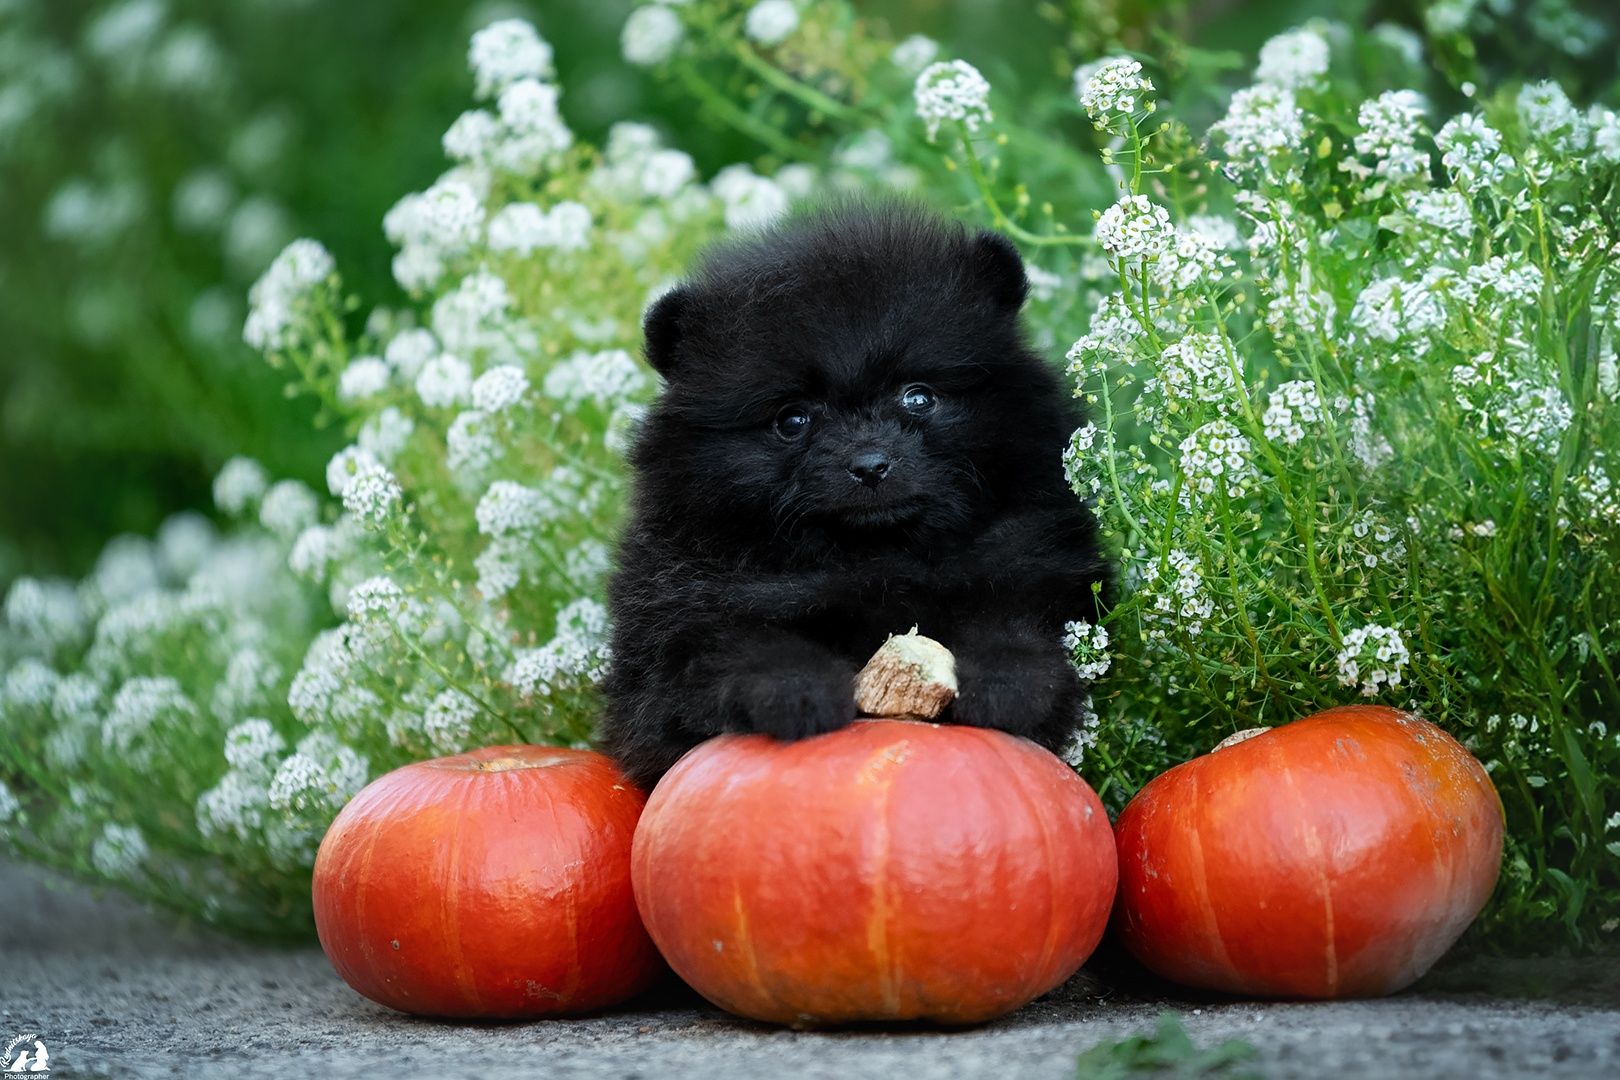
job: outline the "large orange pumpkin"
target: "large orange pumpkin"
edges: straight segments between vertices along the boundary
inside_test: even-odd
[[[712,1002],[746,1017],[800,1026],[852,1021],[926,1018],[947,1023],[975,1023],[1009,1012],[1066,980],[1093,951],[1105,929],[1118,871],[1107,816],[1096,794],[1060,760],[1030,742],[996,731],[899,720],[872,720],[805,741],[783,743],[758,735],[720,737],[687,754],[655,789],[636,835],[632,865],[636,896],[649,931],[676,972]]]
[[[1415,981],[1453,944],[1486,903],[1497,879],[1503,842],[1502,805],[1484,769],[1463,747],[1433,724],[1391,708],[1347,705],[1238,741],[1169,770],[1145,786],[1116,821],[1121,882],[1115,922],[1125,944],[1148,968],[1179,983],[1248,995],[1300,998],[1342,998],[1392,993]]]
[[[362,995],[392,1008],[421,1015],[464,1018],[533,1018],[586,1011],[622,1001],[646,987],[663,968],[637,914],[630,882],[630,845],[645,798],[606,757],[594,752],[541,746],[499,746],[405,766],[370,783],[338,814],[319,848],[313,879],[314,912],[320,943],[340,976]]]

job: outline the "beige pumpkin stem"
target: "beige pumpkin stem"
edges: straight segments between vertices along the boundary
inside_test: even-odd
[[[953,656],[942,644],[917,632],[914,626],[908,634],[890,636],[855,677],[855,702],[859,714],[875,717],[934,720],[957,695],[958,690]]]
[[[1242,742],[1271,730],[1268,725],[1241,730],[1230,735],[1216,744],[1213,750],[1217,751]]]

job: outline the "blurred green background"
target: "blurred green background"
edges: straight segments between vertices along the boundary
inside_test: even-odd
[[[209,479],[232,453],[253,455],[275,474],[317,482],[339,434],[316,429],[308,402],[285,397],[280,379],[239,341],[246,289],[286,240],[316,236],[333,251],[350,289],[389,304],[397,299],[381,217],[402,194],[425,187],[446,166],[437,138],[471,99],[464,52],[470,31],[500,16],[529,17],[555,47],[566,118],[591,142],[617,119],[655,122],[706,171],[757,155],[758,147],[732,131],[701,126],[681,90],[621,61],[618,33],[633,0],[545,0],[456,3],[439,0],[0,0],[0,581],[18,572],[80,574],[109,535],[149,531],[174,510],[207,506]],[[1311,15],[1423,29],[1426,0],[1218,0],[1204,4],[1179,0],[875,0],[856,6],[900,36],[920,31],[980,65],[996,86],[1068,77],[1074,58],[1121,47],[1175,55],[1215,108],[1221,83],[1240,84],[1260,42]],[[1578,48],[1523,29],[1509,9],[1540,9],[1538,27],[1558,25],[1547,9],[1576,8],[1614,24],[1615,4],[1569,0],[1487,1],[1478,55],[1451,60],[1565,77],[1576,97],[1600,91],[1582,80],[1613,77],[1612,54],[1583,63]]]

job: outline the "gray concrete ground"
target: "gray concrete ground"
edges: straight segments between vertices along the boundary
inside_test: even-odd
[[[338,980],[317,948],[278,949],[245,945],[147,914],[124,901],[56,883],[29,869],[0,864],[0,1051],[17,1034],[36,1031],[51,1051],[51,1077],[288,1077],[599,1078],[854,1078],[1073,1077],[1076,1054],[1102,1040],[1150,1030],[1160,1011],[1174,1010],[1201,1046],[1238,1036],[1258,1047],[1260,1070],[1269,1077],[1620,1077],[1620,964],[1598,961],[1477,962],[1442,970],[1408,993],[1386,1000],[1328,1004],[1275,1004],[1174,997],[1163,987],[1114,988],[1084,973],[1063,988],[1000,1022],[969,1030],[899,1029],[814,1033],[781,1031],[731,1018],[674,985],[629,1008],[582,1019],[513,1025],[456,1025],[405,1018],[359,998]]]

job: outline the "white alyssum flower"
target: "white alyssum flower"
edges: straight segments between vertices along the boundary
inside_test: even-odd
[[[1223,411],[1234,411],[1237,404],[1233,391],[1235,387],[1233,359],[1229,348],[1220,336],[1212,333],[1190,332],[1179,341],[1165,347],[1158,360],[1159,386],[1166,398],[1173,400],[1195,400],[1215,404]]]
[[[1386,688],[1401,686],[1404,671],[1410,661],[1409,652],[1398,629],[1370,624],[1353,630],[1344,636],[1342,646],[1337,655],[1338,680],[1341,685],[1352,686],[1359,684],[1362,696],[1373,697]]]
[[[1587,147],[1590,133],[1585,120],[1559,84],[1549,79],[1527,84],[1520,91],[1516,100],[1517,111],[1527,134],[1560,153],[1569,154],[1578,153]]]
[[[1500,412],[1501,425],[1521,446],[1552,456],[1558,451],[1565,431],[1573,420],[1574,411],[1557,385],[1539,386],[1516,383],[1509,387],[1513,395],[1507,399]]]
[[[290,479],[280,481],[270,487],[261,500],[260,509],[260,522],[265,528],[284,539],[291,540],[303,530],[316,522],[319,514],[319,504],[316,494],[300,481]]]
[[[1513,164],[1511,158],[1503,152],[1501,135],[1476,114],[1463,114],[1449,120],[1436,134],[1435,141],[1442,154],[1442,161],[1456,183],[1467,191],[1490,184],[1500,179]]]
[[[1077,673],[1082,680],[1094,681],[1102,677],[1111,668],[1112,656],[1109,650],[1110,640],[1107,628],[1101,625],[1094,625],[1084,620],[1078,620],[1065,623],[1063,644]]]
[[[481,98],[491,98],[512,83],[522,79],[550,79],[555,75],[553,50],[529,22],[519,19],[504,19],[489,24],[472,35],[468,52],[468,65],[476,80],[476,95]]]
[[[477,717],[480,706],[470,697],[459,689],[446,689],[434,697],[422,716],[421,729],[434,751],[441,753],[452,753],[465,748],[472,738],[473,724]]]
[[[389,341],[383,356],[402,383],[413,383],[424,365],[439,352],[439,344],[432,332],[421,328],[409,328],[399,332]]]
[[[4,826],[18,818],[23,808],[22,804],[4,781],[0,781],[0,836],[4,833]]]
[[[651,67],[663,63],[672,56],[683,38],[683,26],[678,15],[663,5],[650,4],[634,9],[624,23],[621,34],[621,48],[624,59],[634,66]]]
[[[1292,89],[1296,89],[1316,83],[1327,73],[1330,61],[1330,50],[1327,40],[1315,29],[1300,27],[1272,37],[1260,49],[1255,77],[1256,82]]]
[[[765,46],[774,46],[787,39],[798,27],[800,19],[798,10],[792,0],[760,0],[749,11],[745,19],[744,30],[747,37]]]
[[[342,491],[342,500],[345,508],[363,527],[374,531],[383,529],[395,516],[403,500],[403,491],[391,472],[378,462],[361,467]]]
[[[357,446],[385,464],[393,461],[403,451],[415,429],[415,422],[397,407],[390,405],[369,417],[363,424],[357,436]]]
[[[598,682],[604,674],[608,660],[607,644],[608,624],[607,612],[599,602],[581,597],[559,611],[555,636],[542,647],[519,651],[502,676],[520,698],[529,699]]]
[[[1186,292],[1220,283],[1236,265],[1217,240],[1191,228],[1175,228],[1173,232],[1172,241],[1154,265],[1153,274],[1155,281],[1169,292]]]
[[[990,84],[977,69],[965,61],[959,60],[932,63],[918,75],[913,89],[917,115],[924,121],[929,142],[934,140],[942,123],[961,121],[971,135],[994,120],[989,104]]]
[[[424,365],[415,382],[415,389],[423,404],[431,408],[447,408],[466,404],[471,400],[472,374],[470,365],[459,357],[448,353],[443,353],[430,360]]]
[[[285,740],[267,719],[249,718],[238,723],[227,731],[224,741],[224,756],[231,768],[252,775],[268,778],[286,748]]]
[[[264,712],[280,694],[284,671],[281,664],[259,647],[249,645],[239,649],[232,655],[220,680],[215,686],[210,701],[215,720],[222,722],[254,712]]]
[[[268,474],[261,464],[249,457],[237,456],[228,460],[213,481],[213,495],[216,506],[225,514],[234,516],[240,514],[264,495],[269,481]]]
[[[645,368],[623,349],[612,349],[599,352],[576,352],[553,366],[546,374],[542,387],[545,395],[570,411],[588,403],[604,409],[642,395],[650,386]]]
[[[521,79],[500,92],[497,107],[503,129],[502,136],[493,149],[493,162],[500,168],[516,175],[528,175],[545,166],[573,145],[573,134],[562,118],[558,105],[561,90],[554,84],[533,79]]]
[[[1230,219],[1219,215],[1209,214],[1194,214],[1187,218],[1180,230],[1201,236],[1217,248],[1224,251],[1240,250],[1246,245],[1236,223]]]
[[[727,228],[738,230],[767,225],[788,209],[789,196],[773,179],[759,175],[746,164],[734,164],[724,168],[711,180],[710,189],[723,203]]]
[[[141,761],[149,760],[151,747],[147,743],[147,737],[154,729],[165,727],[184,729],[197,717],[196,706],[186,695],[176,680],[166,676],[139,676],[126,681],[114,696],[108,713],[102,722],[101,734],[103,745],[108,751]]]
[[[1115,118],[1127,119],[1139,111],[1153,111],[1154,101],[1146,95],[1154,89],[1151,79],[1143,75],[1142,65],[1136,60],[1126,57],[1107,59],[1092,69],[1077,69],[1075,77],[1079,102],[1099,129],[1107,127]],[[1088,74],[1082,84],[1081,74]]]
[[[87,628],[86,614],[78,591],[70,582],[20,577],[13,581],[6,595],[4,613],[6,624],[12,632],[47,653],[79,640]]]
[[[355,444],[341,450],[330,459],[325,471],[325,476],[330,494],[340,498],[354,478],[364,468],[380,463],[374,454]]]
[[[1210,127],[1211,136],[1220,140],[1226,155],[1225,169],[1229,174],[1241,177],[1250,174],[1258,174],[1270,179],[1281,179],[1275,172],[1276,159],[1299,147],[1305,136],[1303,112],[1298,105],[1293,91],[1279,86],[1260,84],[1237,92],[1231,100],[1225,118]]]
[[[495,115],[486,109],[473,109],[461,113],[443,135],[441,142],[445,154],[453,160],[465,163],[484,163],[490,160],[502,136],[501,124]]]
[[[337,392],[339,400],[350,403],[357,402],[381,394],[388,388],[392,369],[383,359],[373,356],[362,356],[351,360],[339,377]]]
[[[554,516],[557,508],[550,494],[509,480],[500,480],[491,484],[479,502],[475,512],[479,533],[492,537],[530,533]]]
[[[588,208],[577,202],[563,201],[546,210],[533,203],[520,202],[506,205],[489,222],[489,245],[492,250],[528,255],[543,248],[566,252],[581,251],[589,246],[592,215]]]
[[[1249,492],[1258,478],[1252,459],[1251,441],[1227,420],[1216,420],[1205,424],[1188,435],[1179,445],[1181,469],[1186,481],[1182,496],[1183,503],[1191,505],[1190,492],[1195,491],[1206,495],[1222,489],[1229,498],[1241,498]]]
[[[1142,567],[1144,588],[1152,598],[1152,606],[1144,611],[1144,621],[1149,627],[1149,638],[1153,641],[1165,641],[1173,630],[1194,637],[1198,636],[1215,613],[1215,608],[1204,582],[1204,575],[1197,557],[1179,548],[1169,551],[1162,567],[1159,561],[1150,559]]]
[[[499,460],[503,454],[503,446],[496,440],[489,415],[479,410],[469,410],[458,414],[446,434],[446,465],[454,477],[476,480],[482,472]]]
[[[323,246],[310,238],[292,241],[248,291],[250,308],[243,330],[243,339],[250,347],[267,352],[290,347],[296,339],[299,322],[304,316],[312,294],[335,274],[335,262]]]
[[[1362,130],[1354,137],[1353,144],[1357,152],[1377,159],[1372,172],[1392,183],[1401,184],[1422,177],[1428,169],[1428,158],[1416,145],[1422,132],[1427,103],[1421,94],[1412,90],[1387,91],[1361,104],[1357,120]]]
[[[1089,694],[1080,710],[1080,714],[1076,727],[1059,753],[1060,758],[1073,769],[1079,769],[1083,762],[1086,751],[1097,743],[1100,731],[1100,718],[1095,710]]]
[[[891,54],[891,61],[903,71],[914,76],[924,68],[935,60],[938,55],[940,47],[938,42],[924,35],[915,33],[908,36],[897,44]]]
[[[1108,255],[1120,260],[1155,259],[1169,248],[1176,236],[1167,210],[1142,195],[1126,196],[1103,212],[1096,225],[1094,236],[1097,243]]]
[[[530,387],[529,380],[521,368],[511,365],[502,365],[491,368],[472,383],[471,397],[474,408],[488,414],[497,414],[521,404]]]
[[[268,802],[275,810],[298,815],[340,809],[365,784],[369,771],[369,763],[366,757],[325,732],[316,732],[304,737],[298,744],[294,753],[280,763],[269,786]]]
[[[1426,273],[1422,280],[1413,282],[1392,275],[1376,279],[1362,290],[1351,310],[1349,322],[1370,338],[1389,344],[1406,341],[1421,355],[1427,352],[1432,342],[1432,333],[1445,327],[1447,311],[1437,287],[1448,283],[1450,271],[1437,266]]]
[[[1306,425],[1318,424],[1323,418],[1322,402],[1315,383],[1310,380],[1294,380],[1280,385],[1272,392],[1262,419],[1265,438],[1294,446],[1304,438]]]
[[[108,822],[92,845],[90,855],[92,863],[99,873],[112,879],[132,877],[149,858],[149,849],[143,833],[137,826]]]

